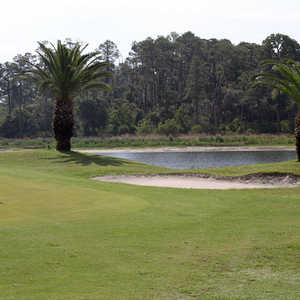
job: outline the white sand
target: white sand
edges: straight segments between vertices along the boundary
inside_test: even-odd
[[[203,178],[195,176],[181,175],[132,175],[130,176],[108,176],[91,178],[94,180],[109,182],[114,182],[138,185],[147,186],[182,188],[193,189],[217,189],[221,190],[230,189],[240,189],[263,188],[294,187],[300,185],[287,183],[266,184],[254,182],[240,182],[237,180],[224,180],[212,178]],[[108,152],[185,152],[211,152],[234,151],[288,151],[295,150],[294,146],[290,147],[282,146],[263,146],[251,147],[243,146],[241,147],[187,147],[183,148],[171,147],[158,148],[136,149],[123,149],[91,150],[76,150],[79,152],[83,152],[97,154]]]
[[[112,176],[96,177],[91,179],[107,182],[114,182],[130,184],[146,186],[169,187],[177,188],[198,189],[214,189],[218,190],[235,189],[265,188],[292,187],[298,186],[291,184],[270,184],[248,183],[230,180],[221,180],[213,178],[203,178],[194,176],[168,175],[133,175],[129,176]]]

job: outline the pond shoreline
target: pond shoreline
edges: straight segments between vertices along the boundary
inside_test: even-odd
[[[83,150],[77,149],[73,151],[85,153],[107,153],[105,152],[115,153],[146,152],[222,152],[233,151],[231,152],[238,151],[291,151],[295,150],[295,146],[233,146],[217,147],[194,146],[190,147],[172,147],[150,148],[139,148],[135,149],[131,148],[125,149],[93,149]]]

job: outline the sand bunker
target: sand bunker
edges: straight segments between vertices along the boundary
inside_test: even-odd
[[[237,177],[227,177],[226,179],[223,177],[210,176],[201,174],[177,174],[175,175],[141,175],[119,176],[112,176],[96,177],[91,179],[107,182],[114,182],[138,185],[147,186],[167,187],[193,189],[214,189],[218,190],[235,189],[265,188],[292,187],[300,186],[300,177],[287,174],[255,174]]]

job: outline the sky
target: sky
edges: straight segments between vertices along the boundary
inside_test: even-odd
[[[179,0],[130,0],[126,1],[118,0],[53,0],[49,1],[33,0],[10,0],[1,2],[0,33],[0,63],[11,60],[18,54],[33,53],[37,47],[37,41],[46,41],[54,42],[68,38],[90,44],[87,50],[92,51],[106,40],[112,40],[118,47],[124,59],[127,57],[133,41],[141,41],[149,37],[155,38],[160,35],[165,36],[172,32],[182,34],[190,30],[196,35],[205,39],[215,38],[220,39],[228,39],[235,44],[243,41],[261,44],[266,37],[273,33],[280,33],[285,34],[300,42],[300,0],[294,0]]]

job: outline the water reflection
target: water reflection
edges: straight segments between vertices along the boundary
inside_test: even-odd
[[[114,157],[129,159],[154,165],[178,169],[189,169],[208,168],[228,166],[236,166],[253,164],[279,162],[296,159],[296,155],[295,151],[227,151],[221,152],[133,152],[113,153],[107,152],[98,154]]]

